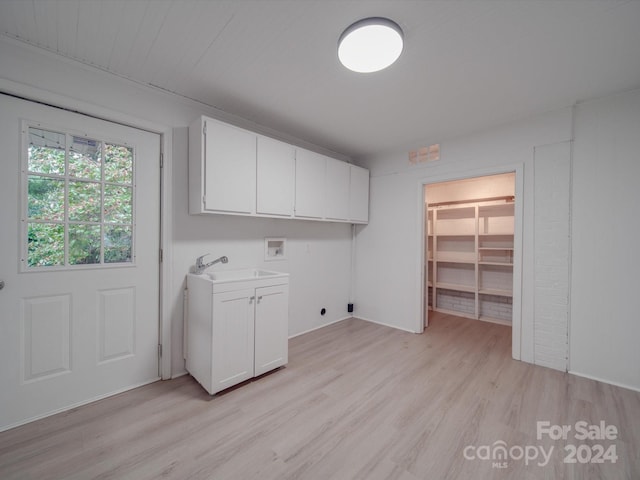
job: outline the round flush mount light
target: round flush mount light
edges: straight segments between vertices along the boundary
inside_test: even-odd
[[[341,36],[338,43],[338,56],[340,61],[346,68],[359,73],[369,73],[378,71],[388,67],[398,59],[403,49],[403,33],[401,28],[394,22],[386,18],[373,17],[357,21],[348,27]]]

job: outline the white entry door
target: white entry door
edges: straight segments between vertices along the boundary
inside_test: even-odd
[[[150,133],[0,94],[0,281],[4,282],[0,295],[0,430],[153,381],[158,379],[159,295],[160,136]]]

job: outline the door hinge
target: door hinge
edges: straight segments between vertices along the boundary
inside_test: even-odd
[[[163,249],[160,249],[159,252],[159,262],[162,263],[163,261]]]
[[[162,344],[158,344],[158,356],[161,357],[162,357]]]
[[[202,200],[203,205],[206,207],[206,196],[203,195]]]
[[[207,126],[206,121],[203,126],[203,135],[206,135],[207,131]]]
[[[160,168],[162,169],[164,165],[164,162],[163,153],[160,153]]]

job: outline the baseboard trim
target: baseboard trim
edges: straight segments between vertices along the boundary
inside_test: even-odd
[[[360,316],[354,316],[354,318],[360,319],[368,322],[380,325],[399,330],[414,334],[418,333],[413,330],[408,329],[399,327],[395,325],[393,325],[386,323],[377,321],[367,318]]]
[[[568,373],[581,377],[600,382],[614,386],[630,390],[637,392],[640,392],[640,388],[638,387],[632,386],[618,382],[616,382],[598,377],[583,373],[572,370],[569,370]]]
[[[322,325],[307,330],[302,332],[297,333],[288,337],[288,339],[292,339],[299,336],[303,335],[328,326],[353,318],[352,316],[347,316]]]

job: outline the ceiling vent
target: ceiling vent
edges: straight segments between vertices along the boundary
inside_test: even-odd
[[[440,144],[434,144],[427,147],[423,147],[417,150],[411,151],[409,153],[409,164],[415,165],[421,163],[436,161],[440,159]]]

